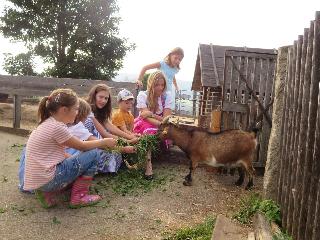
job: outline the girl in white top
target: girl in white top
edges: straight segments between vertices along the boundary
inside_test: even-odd
[[[139,117],[135,119],[133,132],[137,133],[144,134],[152,134],[156,133],[158,127],[161,123],[164,117],[171,115],[172,111],[171,110],[172,99],[170,93],[166,91],[166,81],[164,76],[161,71],[156,71],[149,76],[148,81],[147,87],[147,91],[142,91],[138,93],[137,100],[137,108],[139,111]],[[149,151],[147,162],[146,170],[145,175],[146,179],[152,179],[153,172],[152,170],[151,155]]]

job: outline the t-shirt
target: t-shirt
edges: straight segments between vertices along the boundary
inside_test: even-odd
[[[134,117],[130,112],[124,111],[120,109],[118,109],[114,114],[113,112],[112,118],[112,122],[115,126],[120,127],[125,125],[127,129],[127,130],[132,131],[134,122]]]
[[[89,132],[89,131],[84,125],[81,121],[80,122],[76,124],[69,127],[68,128],[68,129],[71,134],[72,135],[78,138],[83,141],[87,140],[89,137],[93,135],[93,134]]]
[[[159,70],[165,75],[167,86],[167,90],[171,92],[172,88],[173,90],[172,84],[173,86],[173,81],[175,74],[177,74],[179,70],[178,68],[174,68],[169,66],[165,61],[160,61],[160,66]]]
[[[53,179],[56,169],[56,165],[61,162],[65,159],[64,150],[65,147],[62,144],[71,138],[72,136],[69,132],[67,127],[64,123],[57,121],[52,117],[50,117],[37,127],[31,134],[27,142],[26,153],[25,180],[24,190],[34,190],[44,185]]]
[[[166,92],[165,94],[159,97],[158,98],[158,102],[159,108],[157,112],[155,112],[155,114],[160,115],[162,114],[164,109],[163,108],[162,100],[160,99],[164,98],[165,99],[164,104],[164,108],[171,109],[172,99],[170,92]],[[137,103],[136,107],[139,108],[148,108],[147,99],[147,91],[140,91],[137,97]]]

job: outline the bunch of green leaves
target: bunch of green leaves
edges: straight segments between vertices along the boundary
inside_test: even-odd
[[[241,200],[241,203],[239,211],[234,214],[233,218],[237,219],[240,223],[247,224],[252,223],[252,216],[257,212],[259,212],[265,215],[265,216],[269,221],[273,221],[279,224],[280,224],[281,220],[280,215],[280,209],[278,205],[272,200],[262,200],[261,196],[257,194],[251,194],[250,196]]]
[[[183,240],[187,239],[202,240],[210,240],[212,236],[212,234],[213,228],[216,220],[214,217],[210,217],[206,219],[204,223],[199,224],[193,227],[188,227],[180,229],[175,233],[170,235],[170,236],[164,238],[164,240]]]
[[[148,151],[149,151],[153,154],[157,153],[159,150],[159,144],[160,140],[158,136],[159,135],[143,135],[136,144],[132,145],[136,148],[136,153],[130,154],[123,154],[123,158],[127,160],[130,164],[137,164],[139,168],[140,167],[144,166],[145,162],[146,164],[146,159]],[[121,147],[130,145],[128,142],[121,138],[120,137],[117,141],[117,147]]]

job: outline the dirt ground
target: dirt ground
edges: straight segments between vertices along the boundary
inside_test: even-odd
[[[122,196],[109,189],[103,192],[103,201],[96,206],[83,208],[74,210],[67,207],[67,203],[48,210],[42,208],[33,195],[21,193],[17,190],[18,180],[17,173],[19,163],[18,159],[21,151],[21,144],[26,144],[27,138],[0,132],[0,187],[1,191],[0,198],[0,239],[136,239],[162,239],[165,232],[172,232],[181,227],[192,226],[203,221],[209,216],[220,214],[231,216],[235,213],[239,206],[239,200],[250,193],[242,187],[237,187],[233,184],[236,180],[236,176],[224,175],[217,175],[210,172],[205,168],[200,168],[196,170],[194,185],[190,187],[186,187],[181,184],[188,171],[187,159],[182,154],[168,153],[158,161],[154,163],[155,175],[159,176],[165,172],[170,173],[173,181],[167,181],[160,188],[154,189],[150,192],[144,193],[134,196],[130,195]],[[36,106],[23,106],[24,118],[22,126],[28,126],[31,130],[35,123]],[[0,109],[4,110],[0,115],[1,119],[0,125],[11,126],[10,115],[10,106],[0,103]],[[262,188],[262,177],[256,177],[253,192],[259,192]],[[244,233],[246,233],[249,228],[244,228]],[[99,175],[98,180],[104,178]]]

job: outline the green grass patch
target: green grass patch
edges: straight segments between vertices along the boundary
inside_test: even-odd
[[[93,189],[98,193],[100,193],[107,189],[112,189],[116,193],[124,196],[127,195],[139,195],[150,191],[153,189],[162,187],[166,186],[167,183],[172,180],[172,173],[158,170],[155,173],[154,179],[150,181],[145,179],[143,170],[130,170],[126,169],[124,170],[120,170],[117,175],[113,176],[107,176],[99,179]]]
[[[293,240],[293,238],[289,235],[286,233],[281,232],[279,233],[278,233],[272,236],[272,240]]]
[[[237,219],[240,223],[244,224],[248,224],[252,223],[252,216],[257,212],[259,212],[265,215],[265,216],[269,221],[273,221],[280,225],[281,221],[280,214],[280,209],[278,205],[272,200],[262,200],[261,196],[258,194],[251,194],[251,195],[241,200],[241,203],[239,211],[234,214],[233,218]]]
[[[174,233],[168,234],[170,235],[166,234],[164,235],[168,235],[163,238],[163,240],[184,240],[188,239],[193,240],[211,240],[213,229],[216,219],[215,217],[208,217],[204,222],[192,227],[181,228]]]

